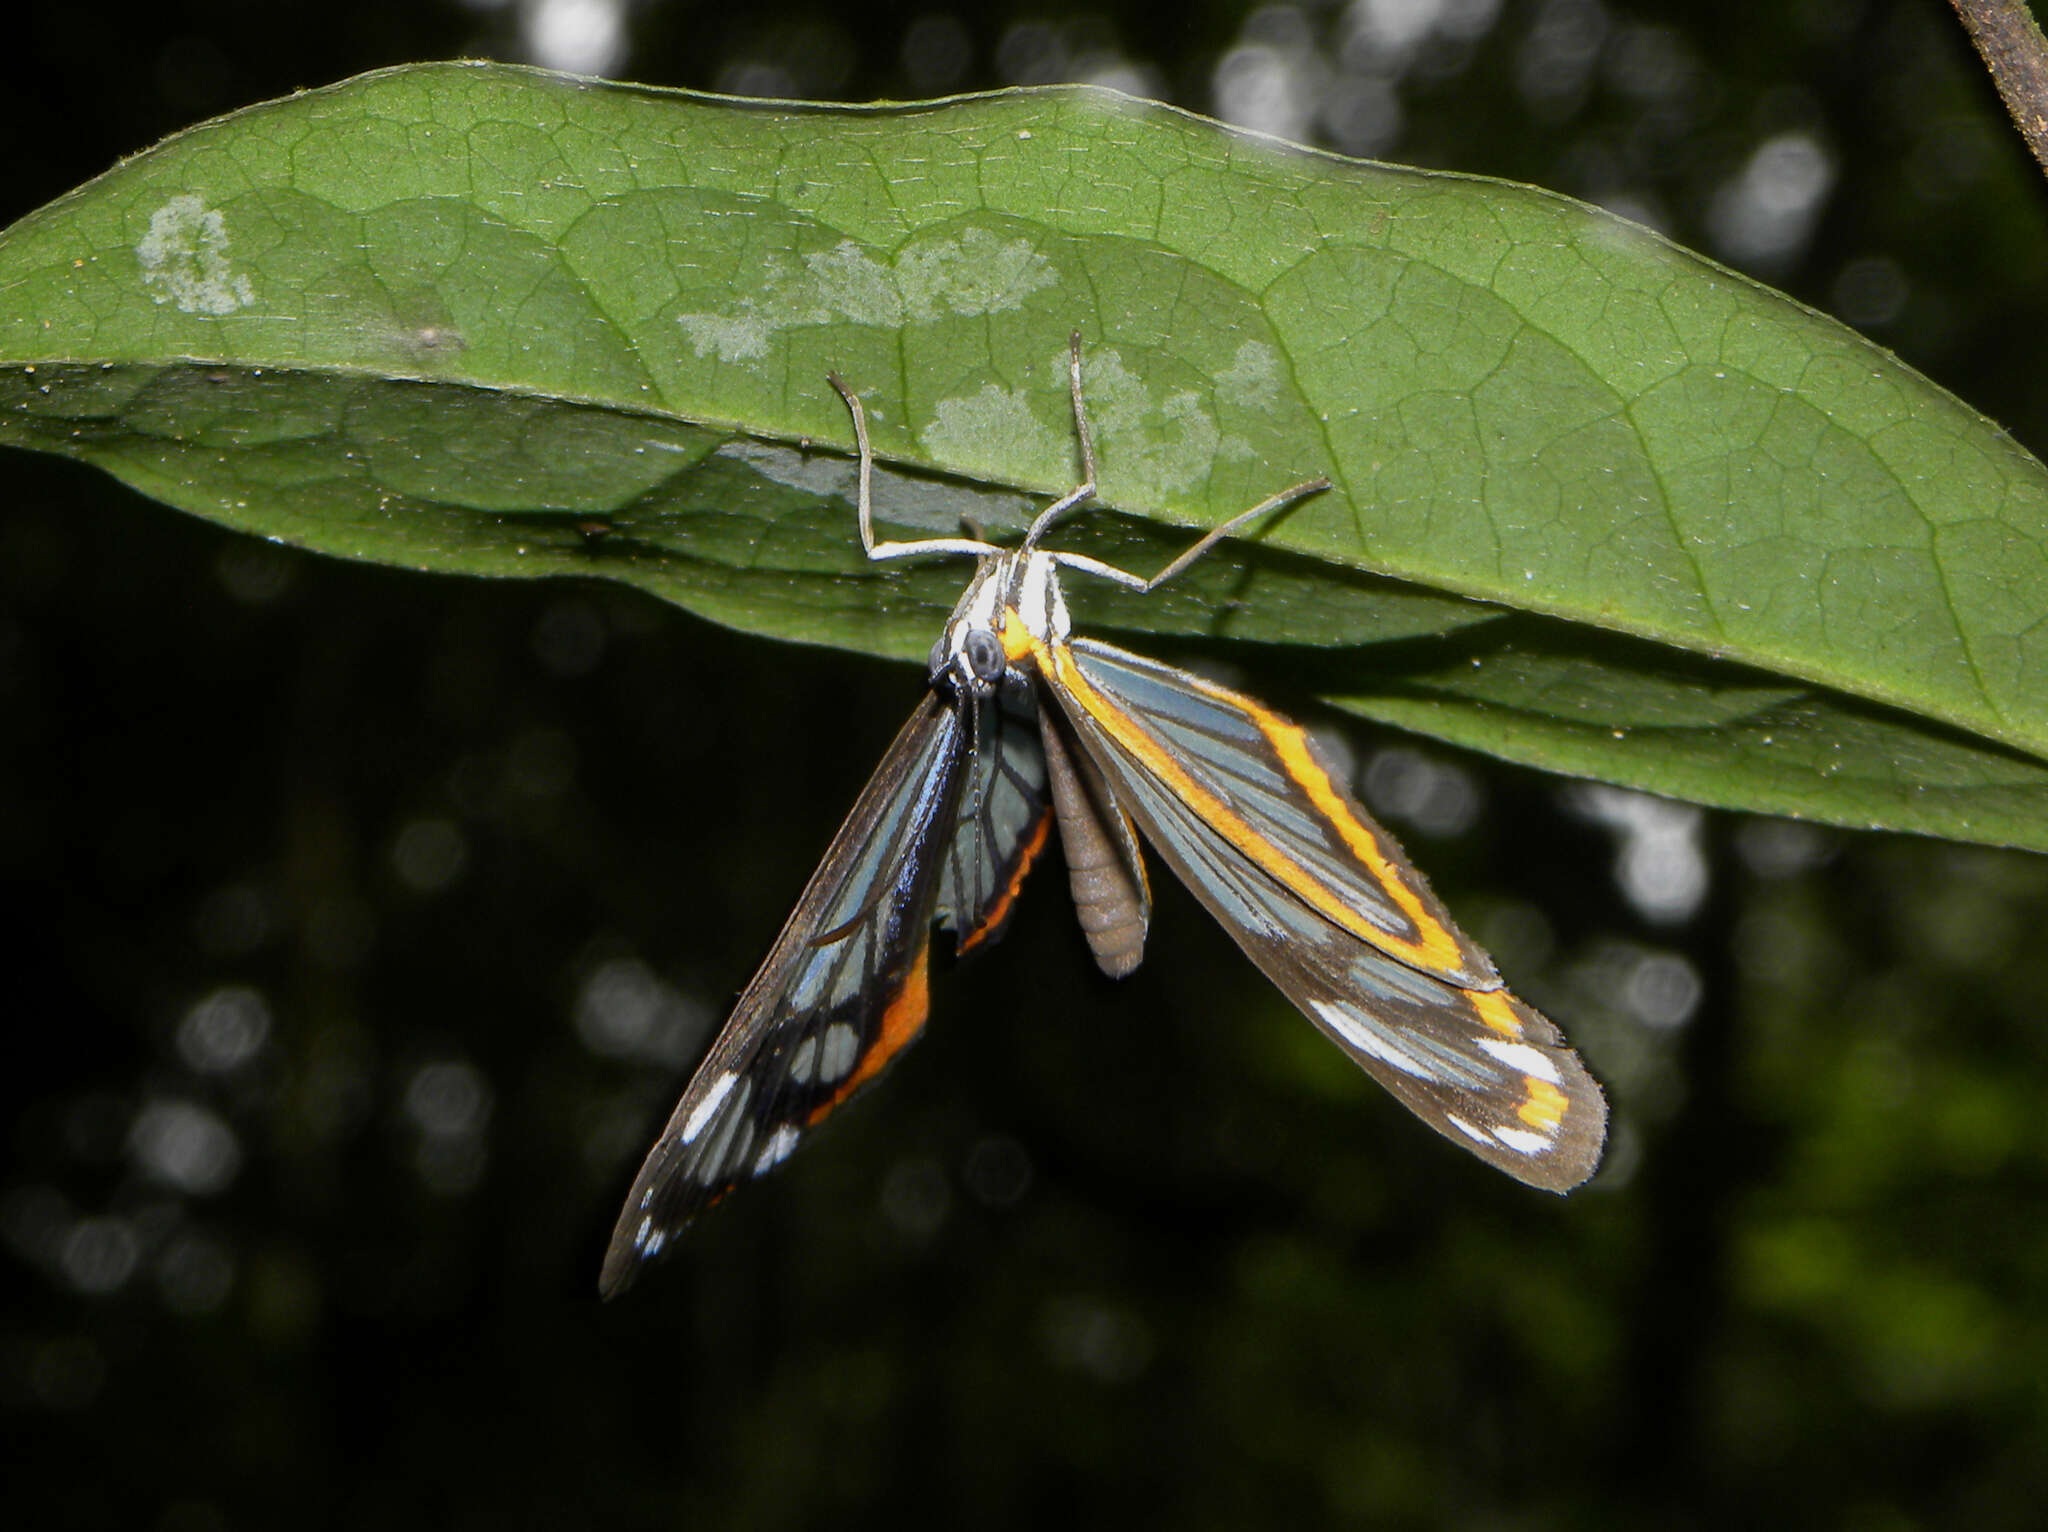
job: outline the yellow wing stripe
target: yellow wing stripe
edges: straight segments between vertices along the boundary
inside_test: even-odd
[[[1555,1137],[1568,1110],[1568,1098],[1556,1085],[1535,1075],[1524,1075],[1527,1097],[1517,1110],[1517,1115],[1524,1123],[1548,1136]]]
[[[1193,779],[1149,732],[1101,693],[1080,672],[1067,645],[1051,646],[1027,633],[1029,650],[1043,672],[1052,676],[1121,747],[1137,759],[1240,852],[1330,921],[1381,951],[1427,972],[1457,974],[1467,969],[1467,955],[1455,935],[1436,918],[1346,806],[1341,795],[1309,751],[1304,732],[1249,700],[1205,685],[1204,692],[1248,715],[1278,750],[1282,766],[1320,812],[1333,823],[1366,870],[1410,919],[1420,939],[1408,940],[1372,925],[1291,857]],[[1025,628],[1015,612],[1005,612],[1003,639],[1007,653]]]
[[[1483,1022],[1489,1027],[1512,1040],[1521,1039],[1524,1029],[1520,1021],[1514,1014],[1512,998],[1504,988],[1492,991],[1467,990],[1463,992]]]

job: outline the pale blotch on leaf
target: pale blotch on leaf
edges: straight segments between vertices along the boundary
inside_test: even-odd
[[[678,317],[698,357],[716,355],[721,363],[729,364],[758,359],[765,355],[772,335],[796,320],[764,313],[754,299],[741,299],[736,313],[728,315],[687,314]]]
[[[990,383],[973,395],[938,401],[933,422],[920,433],[919,440],[934,457],[948,466],[1010,476],[1031,472],[1046,473],[1044,465],[1065,461],[1072,453],[1070,436],[1046,426],[1034,414],[1027,393]]]
[[[745,463],[770,481],[808,494],[843,498],[852,503],[856,494],[857,468],[853,461],[836,453],[804,452],[793,447],[741,437],[717,447],[714,456]]]
[[[780,293],[771,285],[768,301],[771,306],[780,300],[785,309],[803,321],[822,324],[840,316],[854,324],[876,327],[896,327],[906,318],[906,308],[890,268],[881,264],[853,241],[844,241],[832,250],[803,257],[804,275]]]
[[[468,341],[434,294],[418,295],[398,313],[378,316],[365,323],[365,338],[396,353],[409,368],[437,373],[457,361],[468,348]]]
[[[249,276],[233,271],[228,258],[229,242],[224,215],[217,209],[209,209],[197,194],[175,196],[152,214],[148,233],[134,246],[144,286],[157,304],[171,303],[184,313],[220,317],[253,304],[256,296]]]
[[[997,490],[897,471],[878,461],[873,472],[874,517],[879,523],[917,529],[922,535],[958,537],[968,525],[993,535],[1026,527],[1038,503],[1030,498]],[[855,460],[835,452],[802,451],[779,444],[742,439],[720,446],[714,455],[747,464],[769,481],[813,495],[837,497],[847,505],[846,531],[850,541],[855,538],[858,473]]]
[[[1238,347],[1232,365],[1216,374],[1216,383],[1219,394],[1245,407],[1268,411],[1278,402],[1280,378],[1277,355],[1271,347],[1257,341],[1246,341]]]
[[[797,260],[778,252],[765,257],[757,289],[720,312],[687,312],[677,317],[697,355],[730,364],[763,359],[775,334],[787,328],[845,322],[886,330],[951,316],[976,317],[1021,308],[1027,298],[1059,280],[1052,263],[1023,238],[1005,240],[987,229],[972,228],[956,237],[913,243],[889,259],[880,259],[851,239]]]
[[[896,279],[910,319],[930,321],[946,313],[967,317],[1017,310],[1034,293],[1054,285],[1059,277],[1052,263],[1023,238],[1004,241],[991,231],[976,228],[965,231],[960,237],[907,248],[895,261]]]
[[[1219,461],[1250,456],[1253,450],[1243,438],[1225,434],[1200,394],[1192,390],[1175,390],[1156,398],[1142,378],[1126,368],[1114,348],[1101,348],[1084,356],[1084,385],[1087,404],[1098,431],[1098,455],[1106,473],[1125,480],[1140,480],[1168,493],[1191,490],[1207,482]]]

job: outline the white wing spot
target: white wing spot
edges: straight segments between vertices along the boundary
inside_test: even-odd
[[[648,1241],[652,1225],[650,1217],[643,1217],[636,1230],[633,1242],[636,1251],[644,1251]]]
[[[831,1083],[840,1080],[851,1070],[858,1052],[859,1037],[852,1027],[844,1023],[836,1023],[827,1028],[823,1035],[819,1058],[818,1075],[824,1082]]]
[[[1475,1142],[1482,1144],[1488,1144],[1488,1135],[1478,1127],[1456,1114],[1446,1113],[1445,1117],[1447,1122]]]
[[[1436,1074],[1420,1061],[1396,1047],[1376,1031],[1363,1024],[1335,1002],[1316,1001],[1311,1003],[1314,1010],[1335,1032],[1361,1052],[1375,1058],[1412,1077],[1426,1079],[1434,1079]]]
[[[692,1143],[716,1113],[737,1082],[739,1076],[729,1069],[719,1077],[685,1122],[680,1138],[683,1144]]]
[[[808,1036],[792,1051],[787,1067],[789,1079],[800,1085],[807,1085],[816,1077],[818,1045],[816,1036]]]
[[[152,214],[148,233],[134,246],[144,286],[157,304],[172,303],[183,313],[222,317],[256,302],[251,278],[233,270],[228,259],[229,241],[223,212],[208,208],[201,197],[187,193],[172,198]]]
[[[1492,1038],[1480,1038],[1479,1045],[1484,1051],[1523,1074],[1537,1077],[1554,1085],[1561,1085],[1561,1076],[1553,1060],[1539,1049],[1529,1045],[1504,1041]]]
[[[658,1231],[648,1239],[645,1246],[644,1254],[648,1259],[658,1255],[665,1244],[667,1236],[667,1231]]]
[[[776,1129],[764,1145],[753,1166],[753,1174],[759,1176],[778,1165],[792,1152],[800,1136],[796,1128],[785,1125]]]
[[[1508,1128],[1496,1128],[1492,1130],[1494,1137],[1509,1149],[1524,1155],[1534,1155],[1545,1151],[1551,1147],[1551,1140],[1546,1136],[1533,1132]]]

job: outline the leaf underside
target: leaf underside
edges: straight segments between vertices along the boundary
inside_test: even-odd
[[[1318,472],[1336,486],[1214,554],[1153,598],[1073,586],[1080,621],[1096,631],[1222,646],[1287,690],[1501,756],[1699,801],[2048,850],[2048,473],[1996,427],[1848,329],[1606,214],[1526,187],[1341,161],[1104,92],[1061,87],[904,108],[820,109],[614,86],[495,66],[409,66],[261,106],[183,133],[0,234],[0,441],[89,461],[153,498],[245,531],[344,556],[467,575],[618,578],[725,624],[789,639],[921,657],[965,577],[955,561],[865,564],[853,531],[851,429],[827,370],[863,394],[883,462],[876,503],[890,535],[1014,534],[1078,473],[1062,373],[1068,333],[1080,329],[1107,505],[1060,533],[1060,544],[1147,571],[1226,516]]]

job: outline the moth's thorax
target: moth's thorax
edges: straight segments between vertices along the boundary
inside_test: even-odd
[[[1048,642],[1064,642],[1072,628],[1059,580],[1056,556],[1037,550],[1019,551],[984,557],[931,653],[930,675],[933,682],[948,674],[960,685],[984,686],[1000,673],[1003,642],[1006,619],[1011,613],[1031,637]]]

